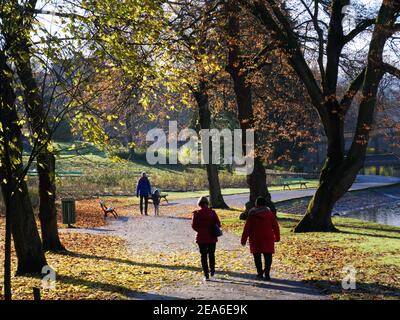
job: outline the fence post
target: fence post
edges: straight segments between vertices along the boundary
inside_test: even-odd
[[[34,287],[33,290],[34,300],[41,300],[40,288]]]

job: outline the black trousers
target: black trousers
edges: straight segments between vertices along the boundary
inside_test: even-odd
[[[213,244],[198,244],[201,256],[201,263],[202,267],[205,277],[209,278],[209,273],[210,271],[213,275],[215,271],[215,255],[216,245],[215,243]],[[209,263],[208,265],[208,261],[209,259]]]
[[[142,215],[143,213],[143,199],[144,201],[144,211],[147,216],[148,208],[148,196],[146,196],[140,195],[140,211]]]
[[[272,263],[272,253],[253,253],[255,265],[257,270],[257,274],[260,276],[261,276],[265,273],[266,276],[269,276]],[[262,254],[264,257],[265,265],[265,269],[263,269],[262,262]]]

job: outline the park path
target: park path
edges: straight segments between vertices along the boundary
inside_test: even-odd
[[[395,184],[400,183],[400,177],[373,176],[359,175],[356,182],[352,186],[349,191],[361,190],[365,189],[372,188],[387,186]],[[295,199],[312,196],[316,190],[315,188],[309,188],[307,189],[283,190],[270,192],[273,202],[278,202]],[[224,196],[224,199],[228,206],[242,208],[249,198],[248,192],[243,194],[229,195]],[[175,203],[184,205],[191,204],[195,203],[197,199],[189,198],[185,199],[181,199],[172,201]]]
[[[182,279],[181,283],[171,286],[166,285],[156,292],[149,292],[134,294],[131,299],[147,300],[154,299],[160,300],[187,299],[236,300],[271,300],[275,299],[284,300],[298,299],[305,300],[329,298],[310,286],[285,274],[276,274],[272,272],[272,281],[268,282],[255,279],[252,257],[249,252],[248,248],[240,245],[239,237],[230,233],[225,233],[218,242],[216,255],[217,265],[217,276],[209,282],[202,281],[203,277],[200,271],[194,273],[192,279]],[[144,252],[156,255],[160,253],[171,254],[189,255],[193,253],[197,254],[198,250],[194,240],[194,233],[191,227],[191,220],[182,216],[178,209],[177,213],[167,216],[144,216],[136,215],[110,221],[107,226],[90,230],[86,229],[72,229],[72,232],[86,232],[105,235],[119,236],[125,239],[130,253],[136,257]],[[224,255],[224,263],[235,264],[240,263],[245,266],[242,270],[230,271],[228,267],[223,271],[218,272],[218,255]],[[200,268],[200,256],[197,263]]]

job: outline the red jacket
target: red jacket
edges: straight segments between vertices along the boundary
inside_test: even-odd
[[[253,209],[253,213],[250,211],[247,219],[244,228],[241,240],[242,245],[246,244],[248,237],[250,244],[250,249],[251,253],[274,253],[274,242],[280,241],[280,232],[278,223],[276,218],[274,214],[266,206],[265,210],[260,209],[262,208]]]
[[[204,207],[199,210],[194,211],[192,217],[192,227],[197,233],[196,238],[196,242],[200,244],[212,244],[218,241],[217,237],[213,235],[213,228],[216,223],[220,228],[221,226],[220,221],[215,211],[206,207]]]

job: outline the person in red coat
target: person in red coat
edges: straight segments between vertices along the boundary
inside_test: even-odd
[[[196,239],[196,243],[198,244],[201,257],[201,263],[205,278],[205,280],[209,280],[209,275],[214,276],[215,272],[215,256],[216,244],[218,240],[213,231],[216,225],[221,228],[221,223],[215,211],[208,207],[209,203],[207,197],[201,197],[198,201],[198,205],[200,209],[193,212],[192,219],[192,228],[197,232]],[[209,265],[207,264],[209,259]]]
[[[245,247],[248,237],[250,244],[250,251],[253,255],[257,271],[257,277],[261,279],[265,273],[265,280],[270,280],[270,271],[272,263],[272,256],[275,252],[274,247],[274,243],[280,241],[280,232],[278,223],[276,217],[272,211],[266,206],[267,202],[264,198],[260,197],[256,199],[256,207],[250,210],[244,228],[241,240],[241,244]],[[262,268],[262,255],[264,256],[265,264],[265,269]]]

